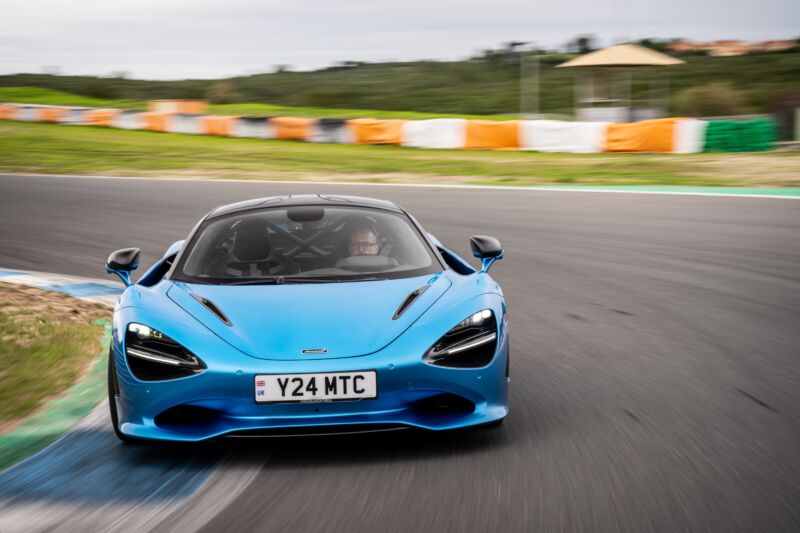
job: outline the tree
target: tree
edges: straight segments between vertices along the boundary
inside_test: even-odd
[[[567,43],[567,52],[574,53],[585,54],[597,49],[595,36],[591,34],[580,34]]]
[[[714,82],[685,89],[676,95],[673,101],[674,111],[680,116],[702,117],[707,116],[724,116],[745,114],[751,111],[745,103],[745,95],[728,82]]]
[[[207,97],[210,102],[214,104],[225,104],[234,102],[238,96],[235,87],[231,82],[225,81],[220,81],[213,84],[209,89],[207,93]]]
[[[99,78],[90,78],[87,82],[83,83],[76,92],[83,95],[103,99],[112,99],[119,98],[119,92],[115,86]]]
[[[659,52],[666,53],[668,50],[668,44],[672,41],[660,39],[643,38],[636,42],[638,45],[655,50]]]

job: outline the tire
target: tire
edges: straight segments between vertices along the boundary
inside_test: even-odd
[[[497,420],[481,425],[481,427],[490,430],[495,428],[499,428],[504,423],[505,419],[505,417],[498,420]]]
[[[113,345],[109,348],[108,366],[108,398],[110,415],[114,431],[119,440],[126,444],[132,444],[141,443],[140,439],[128,436],[121,432],[119,425],[119,421],[116,403],[117,392],[116,389],[116,374],[114,362]]]

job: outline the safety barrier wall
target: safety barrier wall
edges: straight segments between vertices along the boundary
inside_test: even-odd
[[[112,126],[116,117],[119,113],[119,110],[113,109],[91,109],[93,110],[86,111],[84,116],[87,124],[95,126]]]
[[[0,120],[17,120],[17,112],[19,105],[9,103],[0,104]]]
[[[694,119],[685,119],[677,122],[675,126],[673,146],[673,153],[685,154],[703,152],[704,143],[708,122]]]
[[[152,100],[148,102],[148,111],[154,112],[174,114],[178,113],[183,114],[192,114],[201,115],[207,113],[208,106],[207,101],[203,100]]]
[[[144,129],[144,121],[142,117],[142,113],[135,111],[122,111],[113,119],[111,126],[115,128],[122,129],[135,130]]]
[[[193,134],[198,135],[205,133],[202,123],[202,117],[205,115],[193,114],[177,113],[171,115],[169,122],[167,125],[167,131],[171,133]]]
[[[604,147],[608,123],[604,122],[570,122],[547,120],[530,120],[521,122],[520,129],[520,137],[521,147],[526,150],[546,152],[591,153],[601,152]]]
[[[274,117],[269,120],[274,129],[274,137],[280,139],[295,140],[304,141],[309,139],[313,125],[314,119],[294,117]]]
[[[769,150],[773,145],[777,137],[776,124],[770,119],[753,119],[745,121],[712,121],[708,122],[704,145],[704,151],[723,151],[732,152]]]
[[[480,149],[578,153],[668,153],[687,154],[708,151],[754,151],[771,149],[777,140],[776,123],[770,119],[708,121],[684,118],[664,118],[631,123],[571,122],[549,120],[495,121],[452,118],[413,120],[362,118],[354,119],[317,119],[298,117],[245,117],[178,113],[126,111],[119,110],[3,103],[0,107],[0,120],[58,122],[66,124],[104,126],[123,129],[264,139],[274,138],[322,143],[403,145],[407,147],[437,149]]]
[[[360,144],[401,144],[404,120],[396,119],[382,119],[360,118],[348,120],[346,124],[350,127],[354,142]]]
[[[464,148],[471,149],[514,149],[520,147],[519,125],[519,121],[502,121],[468,120],[466,127],[466,136]]]
[[[88,114],[93,109],[82,107],[64,107],[62,112],[59,117],[58,122],[62,124],[71,125],[88,125],[89,123],[87,118]]]
[[[433,149],[457,149],[466,146],[466,135],[467,121],[463,119],[444,119],[438,119],[407,121],[403,124],[402,135],[402,144],[409,147]]]
[[[231,136],[233,131],[233,125],[238,119],[238,117],[232,116],[223,116],[207,115],[200,118],[203,129],[203,133],[208,135],[227,136]]]
[[[677,119],[667,118],[631,123],[612,123],[607,126],[604,152],[657,152],[668,153],[672,152],[674,143],[674,130]]]
[[[355,142],[354,136],[351,126],[347,124],[347,121],[343,119],[319,119],[313,124],[310,142],[323,143],[349,144]]]
[[[233,124],[231,134],[232,137],[265,139],[270,139],[275,137],[274,128],[268,117],[239,117],[237,121]]]
[[[43,107],[38,109],[38,120],[44,122],[58,122],[67,115],[67,109],[59,107]]]
[[[17,107],[16,112],[16,120],[23,121],[39,121],[39,106],[27,105],[22,105]]]
[[[143,129],[150,131],[161,132],[168,132],[170,125],[171,114],[158,112],[145,112],[141,114],[144,124]]]

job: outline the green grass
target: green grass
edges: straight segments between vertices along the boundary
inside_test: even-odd
[[[209,113],[214,114],[245,116],[249,115],[258,116],[292,116],[318,118],[360,118],[364,117],[375,118],[417,120],[439,118],[469,118],[485,120],[514,120],[519,118],[515,115],[476,115],[431,113],[408,111],[397,111],[331,108],[286,106],[266,104],[220,104],[209,106]]]
[[[144,110],[147,106],[146,102],[131,100],[114,100],[94,98],[65,92],[35,87],[0,87],[0,102],[7,102],[42,105],[109,108],[130,109],[139,109]]]
[[[489,120],[510,120],[518,117],[507,115],[459,115],[428,113],[409,111],[396,111],[310,107],[299,107],[265,104],[251,103],[249,104],[226,104],[209,106],[209,113],[213,114],[247,116],[290,116],[320,118],[359,118],[363,117],[382,118],[419,119],[441,118],[457,116],[463,118],[473,118]],[[118,100],[93,98],[65,92],[34,87],[0,87],[0,102],[9,102],[27,104],[46,104],[64,106],[110,108],[137,110],[146,110],[148,106],[147,102],[138,100]]]
[[[558,184],[581,185],[800,186],[800,152],[771,152],[752,154],[651,155],[643,154],[554,154],[504,151],[426,150],[389,146],[335,145],[273,140],[223,138],[20,122],[0,122],[0,171],[15,172],[78,174],[105,174],[131,176],[162,176],[286,180],[292,179],[385,182],[408,182],[528,185]]]
[[[33,319],[21,320],[16,316],[0,311],[0,426],[29,414],[44,402],[55,398],[75,381],[96,354],[98,337],[102,332],[102,328],[86,324],[60,323],[53,322],[43,313]]]

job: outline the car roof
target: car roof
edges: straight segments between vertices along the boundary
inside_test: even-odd
[[[400,207],[389,201],[357,196],[341,195],[309,194],[266,197],[238,202],[217,207],[208,214],[206,218],[214,218],[218,216],[264,207],[285,207],[299,205],[314,205],[337,206],[364,207],[388,210],[400,213],[404,212]]]

